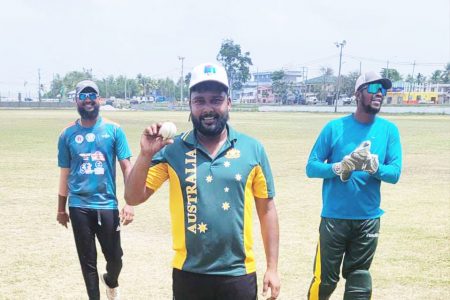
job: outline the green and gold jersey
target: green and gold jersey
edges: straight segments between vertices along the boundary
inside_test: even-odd
[[[167,146],[154,156],[147,178],[147,187],[156,191],[168,178],[170,186],[170,209],[172,225],[173,245],[175,256],[172,264],[174,268],[195,273],[239,276],[256,271],[253,249],[252,212],[254,197],[261,198],[265,201],[274,197],[274,185],[268,158],[262,145],[254,139],[238,132],[227,126],[228,134],[227,140],[216,157],[211,157],[206,149],[197,141],[195,131],[189,131],[175,138],[174,143]]]

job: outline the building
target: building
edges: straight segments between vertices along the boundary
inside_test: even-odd
[[[392,89],[389,90],[386,97],[386,103],[389,104],[446,104],[450,103],[450,84],[434,84],[428,83],[418,84],[400,81],[398,81],[393,83]]]
[[[276,98],[273,93],[272,86],[272,71],[266,71],[262,72],[256,72],[251,74],[251,80],[244,84],[241,90],[233,91],[233,99],[238,102],[245,103],[262,103],[260,104],[269,103],[276,103]],[[302,77],[303,73],[300,71],[295,71],[285,70],[285,80],[289,83],[291,83],[294,89],[298,89],[299,93],[297,94],[301,94],[302,86],[303,88]],[[295,102],[293,95],[289,95],[289,99],[291,99],[291,102]]]

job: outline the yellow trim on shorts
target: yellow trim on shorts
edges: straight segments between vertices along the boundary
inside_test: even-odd
[[[315,262],[314,273],[314,280],[312,284],[311,285],[309,293],[309,300],[318,300],[319,298],[319,288],[321,281],[321,261],[320,242],[320,238],[317,246]]]

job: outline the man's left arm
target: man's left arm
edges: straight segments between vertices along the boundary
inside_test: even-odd
[[[131,205],[126,204],[125,205],[120,212],[120,218],[123,225],[127,225],[133,221],[134,217],[134,209]],[[126,182],[128,178],[128,176],[132,168],[131,162],[129,158],[118,161],[120,165],[123,174],[124,182]]]
[[[255,202],[261,228],[261,232],[265,250],[267,266],[263,281],[263,296],[265,297],[269,287],[271,290],[271,297],[268,299],[275,299],[278,297],[280,290],[280,281],[277,269],[279,248],[279,229],[278,218],[274,200],[271,198],[264,199],[255,197]]]
[[[126,136],[122,128],[118,127],[116,131],[116,144],[115,142],[116,151],[120,166],[123,174],[124,182],[126,182],[131,171],[132,167],[130,159],[131,155],[131,150],[130,150]],[[120,212],[120,216],[122,224],[126,225],[132,222],[134,217],[134,208],[126,203]]]
[[[397,183],[400,177],[402,166],[402,150],[399,132],[396,126],[393,126],[390,131],[388,138],[387,144],[386,155],[385,160],[379,162],[379,166],[377,170],[373,175],[373,176],[382,181],[394,184]]]

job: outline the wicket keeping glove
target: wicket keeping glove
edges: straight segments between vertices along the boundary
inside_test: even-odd
[[[345,156],[341,162],[334,164],[332,168],[334,173],[340,177],[341,181],[345,182],[349,180],[352,171],[357,170],[363,170],[363,167],[366,167],[368,159],[371,155],[370,152],[370,148],[371,144],[370,141],[364,141],[353,151],[348,155]]]
[[[335,163],[332,165],[332,169],[334,173],[340,177],[341,181],[345,182],[348,181],[351,175],[351,172],[355,170],[353,164],[344,158],[341,162]]]
[[[362,166],[362,170],[368,172],[369,174],[373,174],[376,173],[379,167],[379,162],[378,155],[374,154],[370,154],[364,165]]]
[[[364,141],[352,152],[349,155],[345,156],[343,160],[347,160],[348,161],[354,165],[354,170],[363,170],[363,166],[365,166],[371,154],[370,151],[371,142],[369,141]]]

